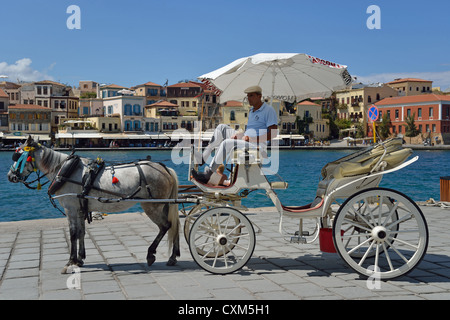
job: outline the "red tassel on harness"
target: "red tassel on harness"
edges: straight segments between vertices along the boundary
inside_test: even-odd
[[[117,184],[119,181],[119,179],[117,177],[113,176],[112,181],[113,184]]]
[[[28,155],[27,162],[32,162],[32,158],[33,157],[29,156]]]

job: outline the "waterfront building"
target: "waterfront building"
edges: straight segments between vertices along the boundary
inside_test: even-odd
[[[72,88],[58,82],[47,80],[22,84],[20,91],[21,104],[28,105],[37,105],[49,108],[52,110],[51,117],[51,128],[52,132],[56,133],[60,124],[65,121],[65,119],[78,117],[79,98],[74,96]]]
[[[387,85],[393,88],[398,91],[398,96],[408,96],[417,95],[428,94],[432,93],[432,85],[433,81],[415,78],[400,78],[387,83]]]
[[[308,134],[311,139],[320,140],[328,139],[330,132],[329,124],[327,119],[322,119],[322,106],[309,101],[304,101],[297,104],[296,107],[296,116],[301,120],[305,121],[305,134]],[[302,131],[298,133],[303,134]]]
[[[49,107],[45,107],[36,105],[26,105],[21,104],[13,106],[9,106],[9,130],[12,135],[7,136],[6,139],[26,139],[30,134],[40,141],[46,141],[50,140],[51,126],[51,115],[52,111]]]
[[[198,98],[198,120],[202,122],[202,130],[214,130],[219,124],[223,123],[222,105],[219,103],[219,99],[213,90],[208,89],[207,84],[200,82],[202,83],[195,83],[202,87],[202,94]]]
[[[340,119],[348,119],[355,123],[359,122],[362,123],[367,124],[367,111],[369,106],[387,97],[397,97],[397,91],[390,86],[380,83],[366,85],[362,84],[353,84],[351,90],[342,90],[336,92],[336,98],[338,103],[337,117]]]
[[[97,98],[98,96],[99,98],[99,88],[100,88],[98,83],[94,81],[90,80],[81,80],[83,81],[79,81],[79,88],[80,98],[83,97],[84,94],[89,93],[95,93]]]
[[[237,131],[242,131],[243,133],[246,129],[246,126],[248,121],[249,107],[248,105],[244,105],[242,102],[238,101],[231,100],[226,102],[225,102],[222,108],[223,118],[223,123],[229,126]]]
[[[142,96],[146,97],[146,105],[150,105],[155,103],[161,100],[166,98],[166,90],[160,85],[152,82],[148,82],[143,84],[135,86],[136,87],[130,88],[135,91],[135,95],[138,96]]]
[[[79,101],[79,115],[80,117],[93,116],[101,116],[104,114],[103,103],[103,99],[95,98],[80,98]]]
[[[52,123],[51,121],[52,128],[52,132],[57,132],[57,127],[61,124],[67,119],[78,118],[79,101],[79,97],[65,95],[63,96],[56,95],[54,96],[50,96],[49,100],[50,102],[50,106],[52,110]]]
[[[380,119],[387,113],[392,125],[390,130],[393,135],[400,135],[404,136],[406,129],[406,118],[410,116],[414,116],[415,124],[420,133],[417,137],[411,139],[411,143],[421,143],[428,139],[431,143],[440,144],[450,144],[450,96],[446,95],[428,94],[420,95],[399,97],[387,98],[380,101],[375,104],[380,110]],[[409,142],[410,138],[405,138]]]
[[[126,132],[140,131],[144,130],[144,125],[143,114],[146,98],[143,96],[121,95],[111,96],[112,97],[103,98],[103,102],[104,116],[109,117],[116,116],[120,118],[120,125],[123,131]]]
[[[108,85],[104,85],[100,86],[99,91],[99,95],[97,95],[97,98],[101,98],[103,99],[111,97],[121,96],[122,94],[118,92],[124,90],[128,90],[128,88],[114,84],[110,84]]]
[[[192,82],[181,82],[167,87],[167,99],[170,103],[178,105],[179,109],[178,110],[180,115],[185,116],[193,116],[198,115],[198,107],[199,99],[201,96],[202,91],[202,87],[200,84]]]
[[[8,113],[9,101],[9,96],[4,90],[0,88],[0,131],[7,131],[9,126],[8,125]]]
[[[8,96],[9,100],[9,104],[12,105],[20,104],[21,103],[20,94],[20,90],[21,86],[18,84],[6,81],[2,81],[1,83],[0,81],[0,89],[2,89]]]

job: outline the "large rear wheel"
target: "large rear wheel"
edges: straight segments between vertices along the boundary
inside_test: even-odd
[[[384,280],[392,279],[406,274],[411,271],[420,263],[426,252],[428,244],[428,227],[420,208],[407,196],[397,191],[383,188],[372,188],[357,193],[345,201],[338,211],[334,220],[333,231],[333,239],[337,251],[344,261],[353,269],[360,274],[368,277],[372,276]]]

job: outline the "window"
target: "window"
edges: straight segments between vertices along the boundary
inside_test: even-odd
[[[134,120],[134,130],[138,131],[139,129],[140,131],[140,121],[136,120],[135,122]]]
[[[429,110],[429,117],[432,118],[433,118],[433,107],[430,107]]]
[[[395,110],[395,118],[398,119],[399,117],[399,110]]]
[[[37,93],[38,95],[42,95],[42,87],[40,86],[35,87],[37,88]]]
[[[407,109],[407,117],[410,117],[411,115],[411,109]]]
[[[421,118],[422,116],[422,108],[418,108],[418,117]]]
[[[124,115],[132,115],[132,106],[130,104],[126,104],[124,107]]]
[[[131,131],[132,129],[132,124],[130,120],[126,120],[124,124],[125,124],[125,131]]]
[[[133,107],[133,111],[135,115],[140,115],[141,113],[141,106],[139,104],[135,104]]]
[[[233,109],[230,113],[230,121],[235,121],[236,120],[235,116],[235,112]]]

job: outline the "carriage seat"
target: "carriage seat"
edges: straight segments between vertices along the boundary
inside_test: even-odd
[[[373,171],[388,170],[396,167],[404,162],[412,153],[411,149],[402,147],[402,139],[398,138],[394,138],[379,144],[373,147],[370,147],[335,161],[328,163],[322,170],[322,175],[325,180],[328,180],[332,178],[338,179],[366,174],[368,174]]]

